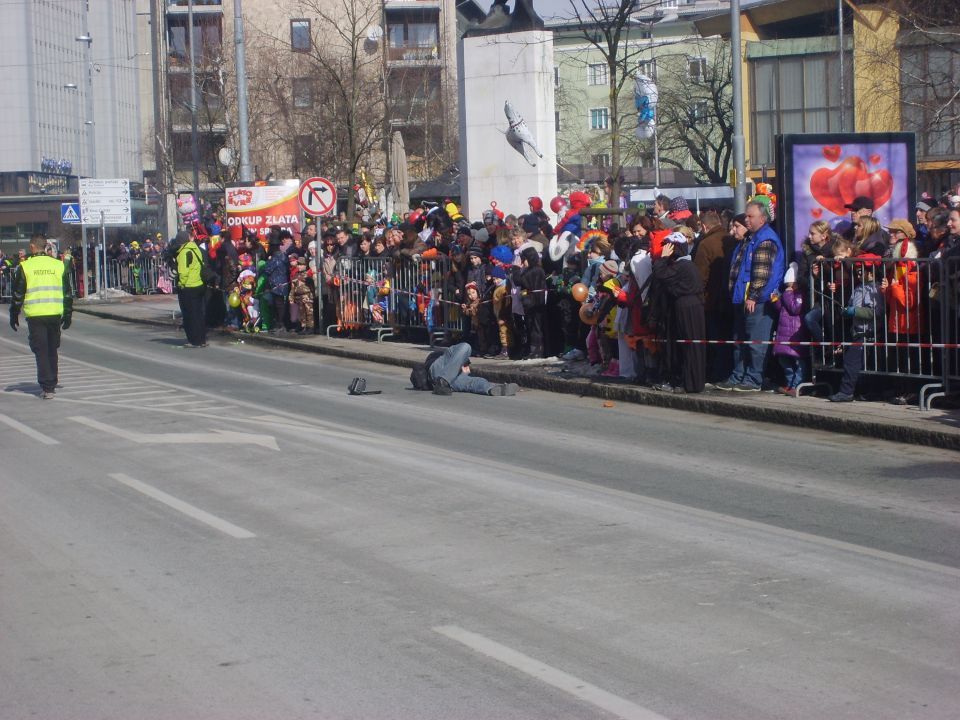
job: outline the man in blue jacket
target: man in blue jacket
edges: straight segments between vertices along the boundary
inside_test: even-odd
[[[738,248],[734,255],[729,278],[729,284],[734,310],[734,340],[747,341],[771,341],[777,315],[773,300],[778,292],[786,267],[786,254],[780,238],[769,224],[769,208],[761,202],[749,202],[746,209],[746,222],[750,235]],[[763,369],[770,345],[745,343],[734,346],[734,370],[728,380],[716,386],[718,390],[744,392],[759,392],[763,383]]]

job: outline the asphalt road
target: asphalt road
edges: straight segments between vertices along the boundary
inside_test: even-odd
[[[408,390],[408,371],[215,339],[207,350],[181,349],[171,331],[80,317],[64,338],[58,399],[39,401],[25,332],[0,334],[0,719],[88,720],[351,719],[548,719],[955,718],[960,716],[960,469],[956,453],[789,428],[535,392],[511,398],[440,397]],[[358,374],[384,394],[350,398],[345,387]]]

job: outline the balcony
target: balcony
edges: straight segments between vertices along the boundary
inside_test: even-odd
[[[193,0],[193,10],[194,14],[223,14],[222,0]],[[167,14],[176,15],[189,13],[189,5],[188,0],[167,0],[166,5],[166,10]]]
[[[425,47],[403,46],[398,47],[390,46],[387,50],[387,63],[391,66],[441,66],[439,47],[435,45],[430,47]]]

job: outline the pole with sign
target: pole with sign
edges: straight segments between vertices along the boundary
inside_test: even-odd
[[[307,180],[300,187],[298,198],[300,205],[306,213],[315,216],[324,216],[335,212],[337,203],[337,193],[335,185],[327,179],[320,177],[315,177]]]
[[[80,216],[85,237],[86,225],[100,225],[100,235],[95,270],[97,293],[103,298],[106,290],[102,284],[106,279],[106,225],[131,225],[132,221],[129,181],[125,178],[109,179],[81,178],[79,182]],[[84,262],[86,265],[86,248],[84,248]]]

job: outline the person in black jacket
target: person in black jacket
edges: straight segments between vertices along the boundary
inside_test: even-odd
[[[703,280],[698,270],[691,261],[686,238],[678,233],[672,233],[664,244],[661,255],[653,264],[653,276],[669,299],[671,310],[668,326],[668,341],[666,345],[667,363],[665,369],[672,381],[670,389],[674,392],[698,393],[704,390],[706,370],[706,352],[704,344],[681,344],[678,351],[673,341],[678,339],[693,340],[705,340],[706,332],[703,299]]]
[[[543,329],[543,317],[546,300],[546,277],[540,262],[540,256],[535,247],[527,247],[520,252],[521,266],[513,269],[513,282],[521,291],[521,301],[524,311],[523,320],[526,331],[527,346],[522,359],[542,358],[544,350]]]

